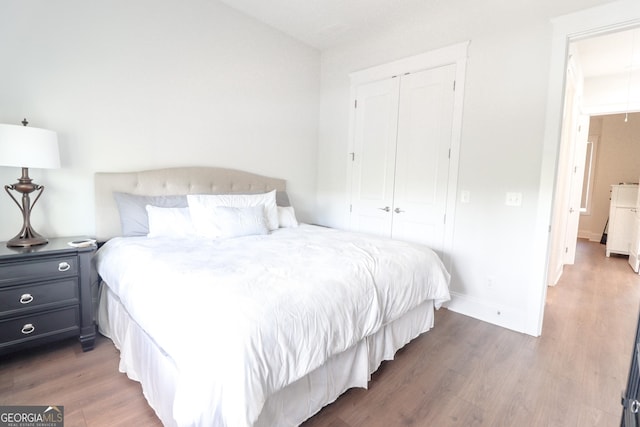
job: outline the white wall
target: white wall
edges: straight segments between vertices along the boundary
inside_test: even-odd
[[[597,115],[606,114],[613,114],[625,111],[640,111],[640,71],[636,70],[631,73],[591,77],[584,80],[585,90],[582,109],[585,114]]]
[[[94,233],[93,173],[97,171],[125,171],[187,165],[233,167],[288,180],[290,196],[302,220],[310,220],[315,202],[319,88],[319,52],[213,0],[124,0],[96,1],[76,0],[3,0],[0,6],[0,57],[3,61],[0,82],[0,123],[18,124],[26,116],[32,125],[57,131],[61,150],[62,169],[30,171],[35,182],[46,185],[45,194],[34,210],[33,224],[38,231],[49,236]],[[6,194],[0,197],[0,240],[11,238],[21,228],[20,212]],[[15,182],[21,171],[2,167],[0,173],[2,185]]]
[[[349,190],[346,186],[349,104],[349,73],[357,70],[471,39],[467,69],[458,188],[470,192],[471,204],[457,204],[453,248],[452,290],[455,295],[451,308],[519,331],[536,334],[536,313],[531,313],[530,295],[537,296],[544,280],[544,261],[536,250],[535,242],[546,241],[547,236],[536,236],[539,223],[549,224],[550,207],[541,204],[541,195],[549,205],[552,193],[541,186],[541,170],[548,175],[545,180],[552,183],[554,171],[544,170],[546,116],[553,29],[550,18],[607,2],[595,0],[505,2],[495,0],[465,4],[465,8],[458,8],[447,2],[426,6],[423,14],[417,12],[403,26],[358,43],[337,47],[323,52],[322,57],[318,198],[318,221],[336,227],[347,227],[346,199]],[[512,191],[524,193],[522,207],[505,207],[505,194]],[[533,301],[533,312],[540,303]]]

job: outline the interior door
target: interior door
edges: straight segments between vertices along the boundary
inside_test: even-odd
[[[631,240],[629,248],[629,254],[628,261],[634,272],[639,273],[640,271],[640,216],[638,213],[638,209],[636,206],[633,210],[632,228],[630,238],[631,236]]]
[[[574,264],[576,252],[582,195],[582,189],[584,182],[584,174],[586,158],[586,151],[589,132],[589,126],[590,120],[589,116],[584,115],[580,115],[577,120],[577,129],[575,135],[575,146],[572,167],[569,178],[570,182],[570,186],[568,198],[569,206],[566,219],[565,236],[565,252],[563,260],[564,264]]]
[[[445,220],[449,167],[449,152],[451,144],[454,98],[455,64],[404,75],[401,77],[400,89],[396,167],[392,231],[393,238],[423,243],[438,251],[442,250],[444,242]]]
[[[640,189],[636,195],[636,201],[635,206],[632,210],[632,228],[630,236],[629,256],[628,261],[635,273],[640,273]]]
[[[357,87],[356,92],[354,140],[352,189],[350,224],[352,230],[373,234],[391,236],[392,214],[395,166],[395,157],[398,117],[399,78],[390,78],[384,80],[363,84]]]

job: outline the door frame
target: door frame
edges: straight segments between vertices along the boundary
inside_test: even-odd
[[[576,119],[577,129],[573,143],[574,145],[574,155],[572,159],[572,167],[570,179],[571,180],[569,196],[569,215],[567,219],[567,228],[564,234],[564,240],[565,252],[563,262],[566,265],[573,265],[575,260],[581,213],[581,202],[583,191],[584,178],[586,161],[586,155],[590,125],[590,116],[580,112]]]
[[[453,234],[455,222],[455,213],[457,194],[457,185],[462,124],[462,120],[466,67],[470,40],[413,56],[350,73],[351,86],[350,91],[350,117],[349,140],[347,154],[347,187],[351,196],[353,189],[353,165],[350,154],[354,152],[355,124],[355,107],[357,86],[361,84],[389,78],[409,72],[415,72],[452,64],[456,65],[455,87],[450,157],[447,192],[446,207],[445,235],[442,253],[443,263],[449,268],[451,267],[452,257]],[[346,208],[346,216],[350,213],[350,196]]]

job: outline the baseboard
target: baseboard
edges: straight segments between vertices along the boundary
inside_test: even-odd
[[[460,294],[455,292],[451,292],[451,300],[445,306],[451,311],[515,331],[533,335],[525,330],[525,319],[523,314],[523,310],[518,310],[508,307],[497,305],[471,296]]]
[[[561,277],[564,271],[564,264],[560,264],[558,269],[553,275],[549,274],[549,281],[548,286],[554,286],[557,284]]]
[[[591,231],[582,230],[584,231],[579,230],[578,233],[578,238],[585,239],[586,239],[592,242],[598,242],[600,241],[602,237],[602,233],[595,233]]]

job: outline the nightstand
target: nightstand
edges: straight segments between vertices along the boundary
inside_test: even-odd
[[[25,248],[8,248],[4,242],[0,243],[0,355],[17,350],[75,336],[79,337],[83,352],[93,349],[96,335],[91,290],[92,264],[91,259],[97,248],[96,244],[86,247],[70,247],[67,242],[79,239],[75,237],[51,238],[48,244]]]

